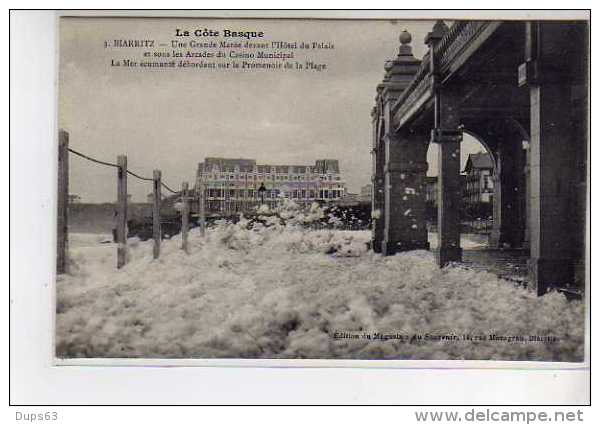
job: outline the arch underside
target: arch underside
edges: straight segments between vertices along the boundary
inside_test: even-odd
[[[531,252],[529,279],[540,295],[549,286],[578,281],[585,254],[586,159],[587,155],[586,24],[555,23],[503,22],[478,45],[465,47],[471,56],[460,53],[462,63],[445,67],[446,73],[423,78],[422,67],[417,74],[421,80],[407,88],[415,92],[400,97],[400,101],[411,102],[408,106],[396,105],[387,109],[395,112],[387,117],[388,131],[378,134],[380,162],[375,167],[383,178],[379,186],[383,191],[383,216],[375,226],[382,236],[373,245],[381,244],[383,253],[426,247],[422,229],[424,225],[422,186],[427,169],[426,158],[428,144],[435,140],[439,151],[438,222],[441,226],[439,264],[461,259],[459,231],[460,222],[456,212],[460,198],[460,144],[455,137],[462,133],[469,134],[481,143],[494,159],[494,225],[490,240],[492,246],[500,248],[522,248]],[[560,76],[537,80],[540,71],[526,62],[532,46],[537,46],[536,55],[546,55],[560,71]],[[567,42],[559,36],[566,31],[581,39],[579,43]],[[461,40],[459,36],[443,48]],[[573,204],[580,208],[573,212]],[[471,27],[463,24],[461,30]]]

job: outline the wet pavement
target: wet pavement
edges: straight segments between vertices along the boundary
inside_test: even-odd
[[[479,249],[465,249],[463,252],[463,264],[472,269],[488,271],[500,277],[520,284],[526,287],[528,282],[528,268],[527,263],[529,256],[528,250],[516,249],[494,249],[483,248]]]
[[[519,286],[527,288],[529,284],[528,267],[529,251],[522,249],[501,249],[481,248],[463,249],[463,260],[461,265],[472,269],[486,271],[494,274],[503,279],[513,282]],[[568,299],[581,299],[583,295],[583,289],[576,284],[568,285],[555,286],[552,288],[566,295]]]

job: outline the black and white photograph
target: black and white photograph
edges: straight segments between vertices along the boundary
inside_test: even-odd
[[[475,360],[584,363],[586,355],[589,278],[589,20],[537,19],[533,11],[528,19],[339,19],[64,16],[58,17],[57,198],[54,351],[56,365],[75,359],[168,359]]]

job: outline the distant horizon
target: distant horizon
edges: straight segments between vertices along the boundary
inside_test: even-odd
[[[489,154],[481,144],[474,139],[468,141],[465,136],[463,143],[468,143],[470,150],[465,152],[465,149],[461,149],[461,168],[460,174],[464,175],[463,169],[470,154],[484,153]],[[234,160],[256,160],[256,165],[287,166],[309,166],[305,164],[275,164],[261,163],[254,158],[244,157],[236,157],[211,156],[204,158],[196,164],[202,163],[208,158],[214,158]],[[430,145],[427,156],[427,161],[429,165],[429,169],[427,173],[427,177],[437,177],[437,169],[430,165],[437,164],[437,155],[433,145]],[[103,204],[116,202],[116,198],[113,200],[108,200],[88,201],[79,193],[70,192],[69,195],[75,195],[81,197],[77,203],[86,204]],[[361,189],[367,185],[372,184],[368,181],[352,190],[347,186],[347,194],[360,194]],[[133,203],[146,203],[146,200],[141,200],[139,195]],[[347,183],[344,177],[344,170],[340,163],[340,173],[343,180]],[[315,158],[314,163],[318,160],[338,160],[335,158]],[[192,187],[195,181],[195,175],[189,182]],[[135,172],[135,169],[128,167],[130,170]],[[147,196],[153,192],[149,191],[145,196]],[[133,199],[133,194],[129,194]]]

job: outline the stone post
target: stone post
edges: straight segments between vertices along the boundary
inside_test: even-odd
[[[530,283],[538,295],[544,295],[549,287],[562,285],[573,282],[573,244],[572,218],[573,184],[572,171],[575,167],[572,129],[570,117],[571,97],[571,88],[568,76],[568,66],[560,56],[562,39],[566,26],[561,24],[530,22],[526,24],[526,62],[519,67],[520,85],[528,84],[530,95],[530,121],[531,125],[530,156],[530,221],[529,225],[531,254],[530,261]]]
[[[573,277],[571,217],[570,166],[569,122],[565,117],[563,107],[568,101],[568,95],[562,86],[554,85],[544,85],[531,88],[531,166],[530,170],[531,188],[531,218],[530,228],[531,246],[530,279],[537,289],[538,296],[544,293],[550,284],[562,284],[571,282]]]
[[[462,139],[462,133],[456,129],[458,124],[451,125],[450,117],[446,116],[447,120],[442,120],[446,127],[437,128],[432,131],[432,142],[438,144],[438,241],[438,249],[436,256],[438,264],[442,267],[451,262],[458,262],[462,260],[462,250],[460,246],[460,209],[462,197],[462,189],[460,179],[460,143]]]
[[[501,248],[507,245],[513,248],[520,247],[523,241],[523,227],[520,219],[520,205],[519,178],[522,171],[518,166],[521,162],[522,148],[522,142],[515,138],[507,138],[498,144],[496,164],[494,172],[493,227],[489,246]]]
[[[128,217],[128,206],[127,169],[127,156],[123,155],[119,155],[117,158],[118,169],[117,167],[117,223],[116,227],[117,257],[117,268],[121,268],[126,265],[128,258],[128,249],[127,245],[128,229],[127,223]]]
[[[452,87],[443,86],[439,79],[438,59],[435,54],[435,48],[447,32],[448,28],[443,21],[438,20],[431,31],[425,38],[425,43],[429,46],[430,64],[430,75],[434,92],[434,128],[431,132],[431,142],[438,144],[438,249],[436,256],[438,264],[442,267],[451,262],[457,262],[462,260],[462,251],[460,247],[460,209],[462,198],[462,189],[460,177],[460,143],[462,139],[462,132],[459,128],[460,124],[459,107],[458,103],[459,95]]]
[[[403,31],[399,37],[400,45],[397,57],[385,63],[385,75],[382,82],[377,88],[378,94],[376,99],[377,103],[376,110],[377,122],[373,145],[375,157],[374,162],[373,185],[373,211],[374,215],[373,238],[373,249],[377,252],[381,250],[388,255],[396,251],[388,249],[389,244],[385,242],[387,233],[387,240],[391,243],[397,239],[397,235],[390,235],[390,229],[396,229],[397,225],[389,223],[397,223],[400,217],[388,217],[392,215],[402,214],[390,205],[395,200],[388,190],[389,185],[384,182],[386,178],[396,179],[386,175],[385,167],[387,163],[387,139],[392,143],[395,138],[396,129],[394,128],[393,117],[394,106],[419,69],[421,61],[413,57],[411,45],[412,37],[407,31]],[[392,165],[391,172],[395,172]]]
[[[160,215],[161,211],[162,196],[161,191],[161,181],[162,175],[161,170],[153,170],[153,202],[152,209],[153,227],[152,225],[153,233],[153,259],[159,259],[160,255],[162,235],[161,228],[161,219]]]
[[[525,179],[525,197],[524,208],[525,212],[524,233],[523,247],[529,249],[530,247],[530,230],[529,228],[531,220],[530,219],[531,210],[530,203],[531,186],[530,171],[530,144],[529,140],[523,142],[524,148],[524,164],[523,171]]]
[[[385,179],[385,218],[384,239],[382,243],[382,253],[388,256],[400,251],[420,249],[429,249],[425,216],[425,178],[428,166],[426,160],[427,147],[426,138],[422,136],[418,137],[413,134],[405,134],[399,137],[394,137],[387,135],[385,139],[386,159],[384,171]]]
[[[376,253],[380,253],[383,239],[384,220],[384,175],[383,171],[385,151],[382,145],[381,131],[382,121],[380,117],[381,110],[376,106],[373,110],[373,139],[372,158],[373,162],[372,187],[372,227],[373,231],[372,240],[372,248]]]
[[[494,170],[493,181],[494,186],[493,205],[493,226],[488,242],[489,247],[497,248],[501,248],[503,243],[502,240],[502,199],[503,201],[502,192],[502,181],[500,173],[501,173],[500,155],[498,151],[498,158],[495,162],[496,165]]]
[[[58,151],[58,170],[57,201],[57,253],[56,260],[57,274],[63,274],[68,272],[68,211],[69,179],[69,133],[62,129],[59,130]]]

